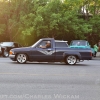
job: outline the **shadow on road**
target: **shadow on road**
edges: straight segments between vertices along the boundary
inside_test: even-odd
[[[72,67],[76,67],[80,66],[78,67],[85,66],[87,67],[88,65],[90,68],[90,65],[86,64],[76,63],[76,65],[66,65],[65,63],[55,62],[28,62],[24,64],[20,64],[16,62],[10,62],[10,64],[25,65],[33,65],[31,64],[36,65],[57,65],[61,66],[62,65]]]

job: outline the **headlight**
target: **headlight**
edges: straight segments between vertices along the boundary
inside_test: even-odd
[[[10,50],[9,55],[13,55],[14,53],[15,52]]]

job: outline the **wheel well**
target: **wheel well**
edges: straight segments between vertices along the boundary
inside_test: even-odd
[[[3,51],[5,50],[10,51],[10,49],[6,47],[5,48],[1,48],[2,52]]]
[[[77,59],[81,59],[76,55],[75,55]]]
[[[1,55],[5,57],[4,54],[4,53],[6,50],[9,54],[9,50],[6,46],[5,48],[1,48],[1,52],[2,51]]]
[[[78,59],[80,58],[76,55],[67,55],[64,57],[64,61],[68,56],[74,56]]]

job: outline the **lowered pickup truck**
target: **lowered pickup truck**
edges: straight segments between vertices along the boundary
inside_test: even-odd
[[[92,58],[92,56],[91,49],[87,48],[82,49],[70,48],[67,43],[67,41],[55,40],[53,39],[55,38],[45,38],[41,39],[31,46],[29,47],[15,48],[10,50],[9,55],[10,59],[14,60],[12,61],[18,61],[16,62],[23,64],[21,63],[26,63],[28,61],[46,62],[61,62],[63,61],[67,64],[72,65],[76,64],[77,61],[84,60],[91,60]],[[41,48],[41,46],[45,46],[45,44],[48,40],[50,43],[50,47],[45,48]]]

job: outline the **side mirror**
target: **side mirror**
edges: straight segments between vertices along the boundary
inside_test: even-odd
[[[43,45],[39,45],[39,48],[43,47],[41,46]]]

